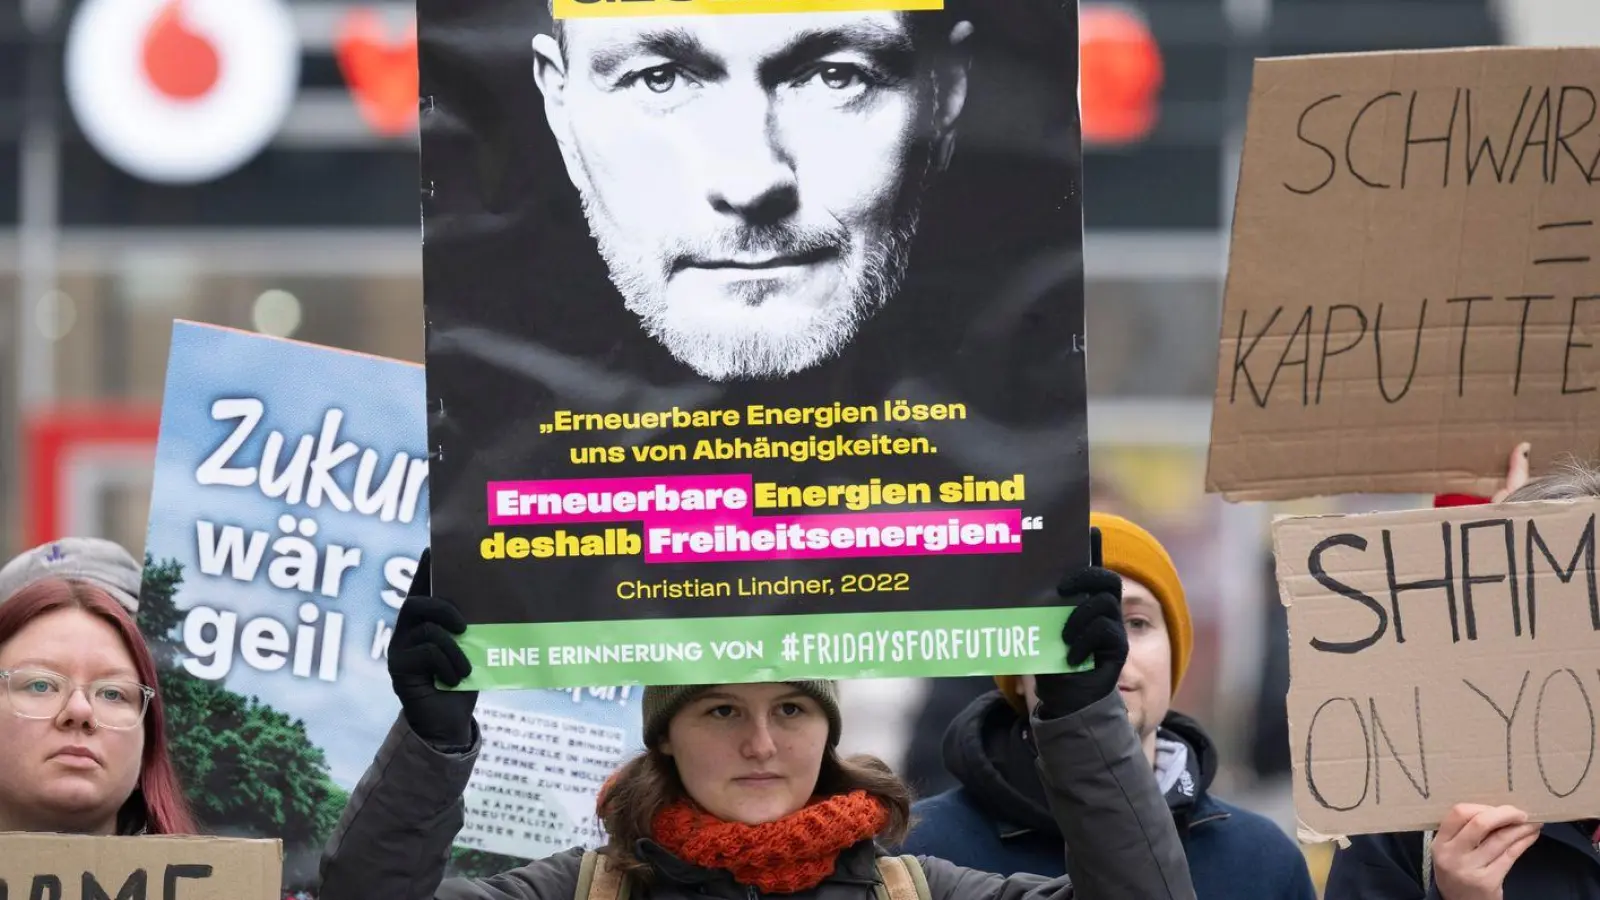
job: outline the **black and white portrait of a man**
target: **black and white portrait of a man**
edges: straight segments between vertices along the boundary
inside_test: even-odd
[[[909,576],[908,589],[772,600],[816,613],[966,608],[986,597],[1056,599],[1052,590],[1064,561],[1086,559],[1087,461],[1077,4],[1060,0],[418,0],[420,183],[430,457],[428,482],[435,579],[486,599],[526,604],[527,621],[638,616],[640,607],[617,592],[622,582],[751,577]],[[511,561],[482,558],[495,482],[747,475],[753,483],[821,489],[878,482],[929,485],[1026,477],[1021,514],[1052,525],[1031,531],[1022,551],[977,558],[895,555],[694,563],[577,555]],[[683,615],[730,617],[752,614],[751,600],[728,595],[683,603]],[[845,508],[761,508],[759,515],[835,515]],[[905,418],[917,409],[957,409],[949,418]],[[572,535],[601,533],[597,522],[558,526]],[[533,526],[505,531],[507,539],[548,534]]]
[[[533,39],[534,75],[564,165],[612,282],[647,334],[703,378],[714,381],[778,378],[802,372],[836,356],[876,312],[893,302],[904,281],[926,191],[950,161],[967,92],[971,22],[944,13],[854,12],[559,19]]]

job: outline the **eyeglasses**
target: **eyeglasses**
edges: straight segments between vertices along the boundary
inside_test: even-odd
[[[83,688],[91,706],[95,723],[107,729],[124,730],[139,726],[155,693],[154,689],[134,681],[114,680],[98,680],[82,686],[59,674],[43,669],[0,670],[0,678],[5,681],[5,696],[15,716],[29,719],[53,719],[60,715],[71,697],[79,688]]]

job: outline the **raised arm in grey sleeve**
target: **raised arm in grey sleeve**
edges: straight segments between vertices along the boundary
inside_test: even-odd
[[[1052,813],[1066,840],[1068,868],[1082,898],[1169,898],[1191,900],[1195,897],[1185,853],[1170,811],[1158,787],[1151,764],[1143,752],[1120,695],[1114,692],[1075,714],[1031,723],[1039,756],[1038,764]]]
[[[451,848],[463,824],[463,796],[477,758],[478,744],[461,753],[441,753],[414,734],[401,715],[395,723],[375,759],[361,779],[325,849],[321,867],[321,899],[328,900],[572,900],[581,861],[581,850],[558,854],[488,879],[444,879]]]

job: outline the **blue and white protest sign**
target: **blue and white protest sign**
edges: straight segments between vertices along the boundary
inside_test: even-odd
[[[179,771],[207,831],[283,838],[288,889],[314,888],[317,857],[347,798],[399,712],[385,667],[388,640],[421,551],[428,543],[428,462],[423,368],[402,362],[181,321],[174,328],[152,495],[141,622],[163,664],[162,687]],[[479,700],[478,716],[485,743],[467,798],[467,823],[458,840],[457,870],[504,869],[503,857],[536,858],[577,844],[596,845],[604,838],[594,815],[594,792],[620,761],[641,747],[638,687],[494,693]]]

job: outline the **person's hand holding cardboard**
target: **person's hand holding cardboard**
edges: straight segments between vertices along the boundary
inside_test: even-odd
[[[1443,820],[1432,844],[1435,883],[1443,900],[1503,900],[1502,885],[1511,866],[1538,839],[1541,824],[1527,821],[1527,813],[1512,806],[1489,806],[1474,804],[1456,804]]]

